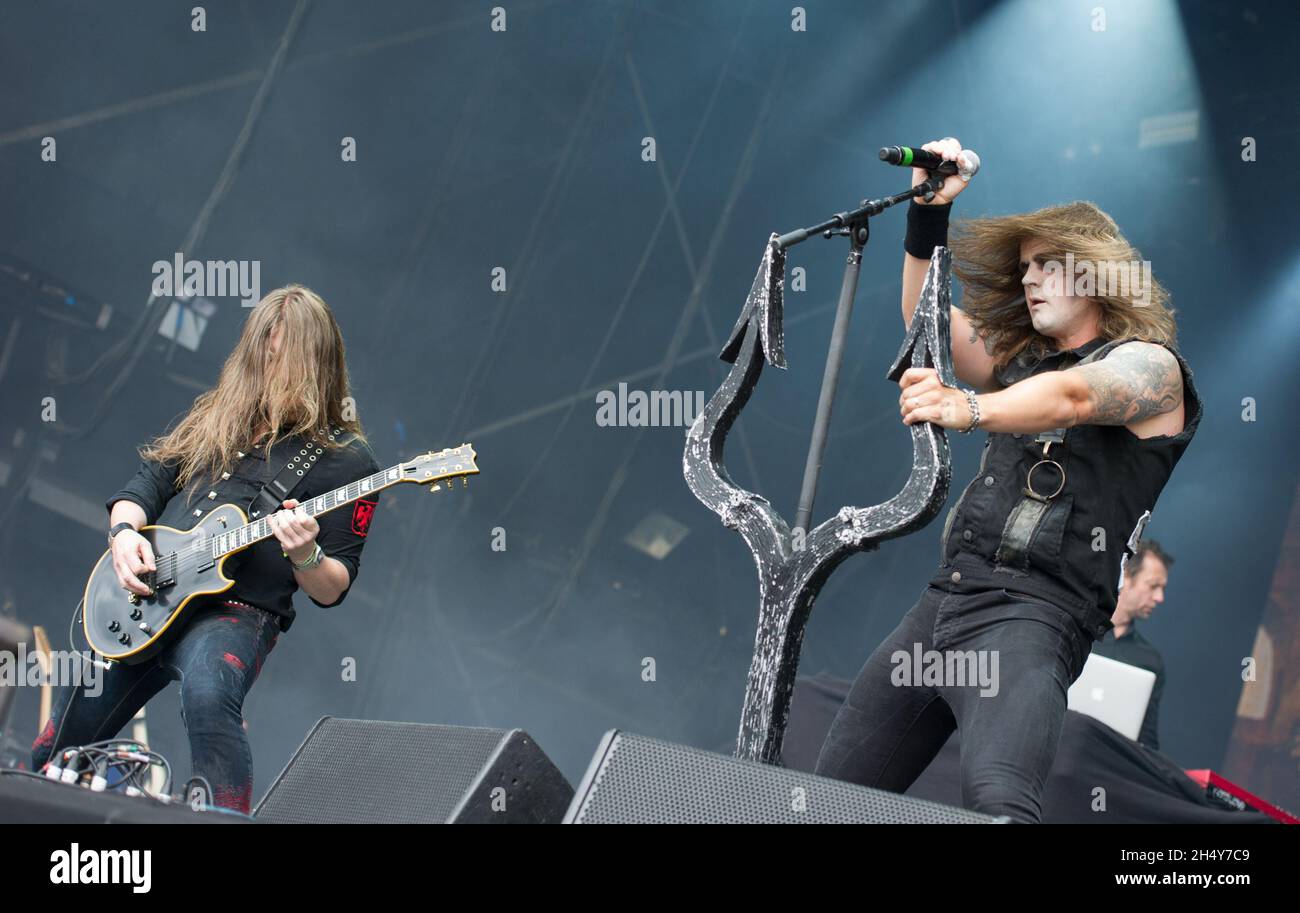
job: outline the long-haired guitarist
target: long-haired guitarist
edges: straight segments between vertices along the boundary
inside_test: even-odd
[[[107,500],[113,568],[124,593],[148,596],[158,557],[137,529],[154,524],[186,531],[219,505],[235,504],[247,511],[260,490],[314,440],[321,452],[292,494],[268,520],[275,535],[228,558],[224,571],[236,584],[218,596],[201,597],[186,608],[178,630],[150,658],[134,663],[115,662],[102,676],[102,691],[94,698],[79,686],[60,691],[51,719],[32,747],[33,769],[41,769],[57,750],[112,738],[169,681],[178,680],[194,772],[210,784],[214,805],[248,812],[252,793],[252,760],[241,708],[280,632],[288,629],[294,618],[293,593],[301,588],[316,605],[326,608],[341,604],[355,578],[377,500],[369,497],[315,519],[299,503],[379,470],[353,411],[343,338],[330,308],[315,292],[294,284],[269,293],[253,308],[214,388],[200,395],[186,415],[166,434],[141,449],[142,466],[126,486]]]

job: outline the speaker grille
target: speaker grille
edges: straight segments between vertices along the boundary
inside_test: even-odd
[[[260,802],[254,816],[259,820],[280,823],[438,823],[446,821],[508,731],[499,729],[327,718],[318,723]]]
[[[613,732],[608,734],[571,806],[566,821],[580,823],[991,823],[995,820],[981,814],[781,768],[736,759],[685,746],[631,734]]]

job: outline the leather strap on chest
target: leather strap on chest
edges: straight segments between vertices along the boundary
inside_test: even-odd
[[[250,505],[250,512],[253,519],[282,509],[282,504],[299,485],[324,452],[324,444],[313,440],[308,441],[279,471],[273,478],[262,486]],[[331,442],[343,434],[343,428],[331,428],[326,439]]]

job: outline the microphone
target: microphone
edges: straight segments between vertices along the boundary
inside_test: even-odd
[[[962,167],[956,162],[945,160],[942,155],[919,148],[903,146],[890,146],[879,149],[879,158],[889,164],[905,167],[916,167],[945,174],[959,174],[966,182],[977,173],[980,167],[980,159],[974,151],[968,149],[962,150],[962,154],[970,167]]]

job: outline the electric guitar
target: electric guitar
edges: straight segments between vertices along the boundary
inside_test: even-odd
[[[224,574],[223,563],[230,557],[273,535],[266,516],[250,524],[243,510],[231,503],[218,506],[187,532],[163,525],[148,525],[139,530],[153,548],[156,570],[138,576],[153,592],[147,597],[124,590],[116,578],[111,549],[101,556],[91,572],[84,592],[83,625],[88,645],[105,659],[131,664],[145,660],[159,651],[189,603],[197,597],[225,592],[236,582]],[[459,478],[467,486],[469,476],[479,473],[471,443],[456,448],[423,454],[302,503],[307,514],[315,517],[404,481],[430,486],[433,492]]]

